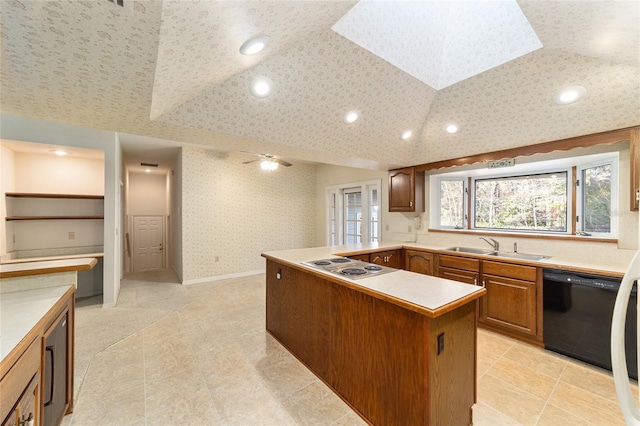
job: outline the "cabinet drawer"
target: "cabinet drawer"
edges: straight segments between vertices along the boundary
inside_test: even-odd
[[[487,274],[535,282],[537,275],[537,268],[528,266],[509,264],[511,263],[506,263],[490,261],[483,261],[483,274]]]
[[[40,369],[41,354],[40,339],[35,339],[23,354],[0,381],[0,419],[5,419],[29,384],[34,376]]]
[[[459,256],[455,256],[439,255],[439,266],[443,267],[447,267],[465,270],[474,272],[478,272],[479,270],[480,261],[477,259],[468,258]]]

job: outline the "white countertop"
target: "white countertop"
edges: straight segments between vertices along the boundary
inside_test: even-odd
[[[384,297],[398,300],[414,306],[429,316],[435,316],[436,311],[444,309],[449,305],[466,298],[478,297],[484,292],[484,288],[431,276],[400,270],[381,275],[357,279],[351,279],[339,276],[330,272],[301,264],[305,262],[333,257],[338,253],[348,253],[367,250],[394,249],[402,248],[403,244],[395,243],[372,243],[350,246],[335,246],[265,252],[264,256],[278,261],[321,274],[334,279],[348,283],[350,287],[376,293]]]
[[[100,258],[104,257],[104,253],[98,252],[93,253],[88,253],[68,255],[45,256],[39,257],[23,258],[19,258],[9,259],[0,263],[3,265],[8,264],[22,263],[31,262],[48,261],[57,260],[76,259],[81,258]]]
[[[56,260],[52,260],[20,263],[0,264],[0,278],[8,278],[16,276],[23,276],[45,274],[60,272],[65,272],[91,269],[97,262],[96,258],[88,257],[79,258]]]
[[[60,286],[46,288],[4,293],[0,294],[0,361],[4,359],[72,286]]]

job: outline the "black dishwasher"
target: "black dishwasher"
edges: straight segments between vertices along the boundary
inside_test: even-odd
[[[543,326],[544,344],[546,349],[607,369],[611,371],[611,326],[614,304],[622,278],[551,269],[545,269],[543,285]],[[636,342],[637,292],[637,283],[634,284],[627,310],[625,329],[625,341],[626,359],[630,378],[638,379]]]

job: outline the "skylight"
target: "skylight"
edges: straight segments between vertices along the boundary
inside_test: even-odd
[[[432,87],[439,90],[539,49],[542,44],[515,0],[497,1],[462,1],[458,2],[432,1],[406,2],[384,2],[372,0],[361,0],[332,27],[334,31]]]

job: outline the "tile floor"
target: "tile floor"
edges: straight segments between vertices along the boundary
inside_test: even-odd
[[[265,332],[264,274],[189,286],[181,286],[172,272],[128,276],[122,283],[120,299],[116,307],[102,310],[99,297],[78,301],[76,316],[76,405],[74,413],[65,417],[63,425],[298,425],[364,425],[363,421],[298,361]],[[474,425],[607,425],[624,424],[617,402],[610,373],[480,329],[478,335],[478,402],[474,408]]]

